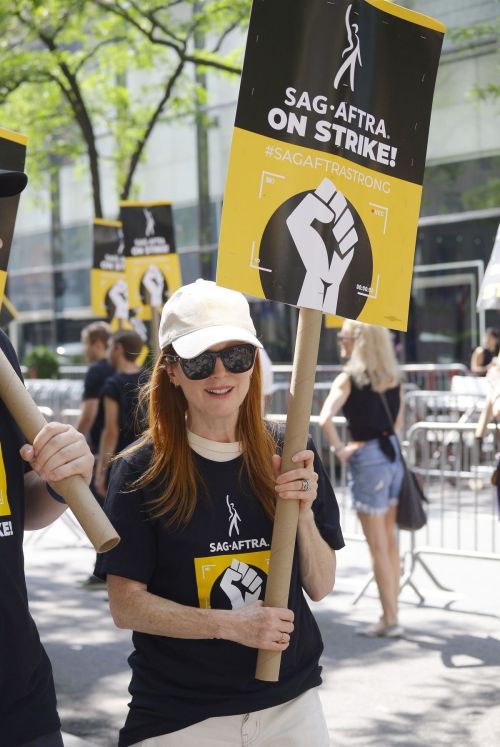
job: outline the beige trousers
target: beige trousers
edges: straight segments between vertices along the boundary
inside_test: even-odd
[[[210,718],[186,728],[167,734],[147,739],[133,745],[135,747],[329,747],[330,743],[328,731],[318,694],[316,689],[311,689],[295,699],[281,705],[245,714]]]

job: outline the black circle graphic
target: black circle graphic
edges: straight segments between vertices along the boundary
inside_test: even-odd
[[[229,610],[233,608],[231,602],[226,593],[221,586],[222,577],[226,574],[226,568],[218,577],[213,584],[210,596],[210,607],[213,609],[227,609]],[[265,595],[267,576],[259,567],[249,564],[248,568],[254,570],[262,581],[259,591],[258,599],[263,600]],[[240,593],[244,599],[248,589],[240,582],[233,582],[233,584]]]
[[[307,194],[314,193],[314,190],[307,190],[291,197],[276,210],[269,220],[263,234],[259,251],[260,278],[265,297],[293,305],[297,304],[306,273],[305,268],[286,223],[288,217]],[[373,258],[370,241],[365,226],[351,202],[347,201],[347,207],[351,212],[358,239],[354,249],[354,255],[340,285],[336,315],[356,319],[366,304],[367,296],[358,294],[370,288],[372,282],[373,266]],[[338,244],[332,232],[332,225],[314,221],[312,225],[324,241],[330,262]]]

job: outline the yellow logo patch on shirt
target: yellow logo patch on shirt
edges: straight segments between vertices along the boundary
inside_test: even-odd
[[[7,481],[5,468],[3,458],[2,450],[0,444],[0,517],[5,516],[10,516],[11,512],[8,499],[7,490]]]
[[[207,608],[237,609],[258,600],[264,598],[264,591],[269,567],[270,549],[258,552],[217,555],[194,559],[199,601],[199,607]]]

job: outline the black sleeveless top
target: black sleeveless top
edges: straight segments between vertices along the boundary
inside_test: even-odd
[[[392,431],[392,423],[390,423],[380,394],[373,391],[370,384],[358,389],[351,377],[351,392],[343,408],[343,413],[347,420],[352,439],[356,441],[369,441],[388,434]],[[384,395],[394,423],[400,406],[400,385],[384,391]]]
[[[490,350],[486,348],[483,348],[481,366],[485,367],[489,365],[495,356],[495,352]]]

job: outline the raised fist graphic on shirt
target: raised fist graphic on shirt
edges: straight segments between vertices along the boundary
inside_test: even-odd
[[[220,583],[220,587],[227,596],[230,601],[232,609],[238,609],[259,599],[263,582],[262,577],[252,568],[245,563],[233,558],[230,567],[226,569]]]
[[[296,305],[335,313],[337,307],[340,285],[352,260],[358,237],[354,224],[353,216],[345,198],[330,180],[325,178],[313,193],[308,193],[297,206],[286,220],[287,225],[305,268],[306,273],[298,300]],[[331,261],[324,241],[314,226],[315,221],[331,225],[331,230],[336,242]]]

